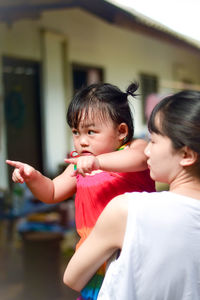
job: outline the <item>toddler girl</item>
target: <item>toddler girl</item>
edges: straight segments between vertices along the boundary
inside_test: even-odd
[[[67,114],[67,122],[72,130],[74,145],[77,157],[65,160],[69,165],[63,173],[52,180],[48,178],[29,165],[20,162],[10,161],[6,162],[15,168],[12,178],[14,182],[25,182],[36,198],[46,203],[53,203],[62,201],[70,197],[76,193],[75,202],[75,215],[77,231],[80,236],[80,240],[77,247],[81,244],[91,231],[103,209],[111,199],[118,195],[127,192],[140,191],[146,191],[150,192],[155,191],[155,186],[153,181],[150,177],[146,162],[146,157],[143,153],[147,143],[143,140],[133,140],[134,128],[131,112],[128,101],[128,96],[134,96],[137,89],[137,85],[133,83],[128,87],[126,93],[122,92],[119,88],[113,85],[105,83],[91,85],[78,91],[70,103]],[[104,277],[105,271],[105,263],[83,290],[79,299],[96,299]]]

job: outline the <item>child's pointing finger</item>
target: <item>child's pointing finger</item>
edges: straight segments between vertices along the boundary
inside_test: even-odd
[[[76,165],[77,163],[77,158],[67,158],[63,160],[67,163],[70,163]]]
[[[19,168],[23,166],[23,164],[17,161],[6,160],[6,163],[11,166],[17,168]]]

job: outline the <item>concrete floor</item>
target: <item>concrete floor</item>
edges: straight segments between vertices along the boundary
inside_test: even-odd
[[[11,238],[8,239],[2,229],[5,224],[0,223],[1,228],[0,232],[0,299],[3,300],[73,300],[77,299],[78,294],[63,284],[62,279],[63,273],[66,266],[72,250],[68,251],[66,239],[59,242],[45,242],[45,244],[39,240],[24,242],[15,231]],[[74,241],[71,234],[69,238],[73,246]]]

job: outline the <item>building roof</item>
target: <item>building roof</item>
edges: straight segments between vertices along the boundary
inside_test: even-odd
[[[200,42],[183,34],[176,32],[178,31],[173,30],[157,21],[151,18],[144,15],[145,14],[140,13],[133,8],[123,4],[123,3],[124,2],[120,3],[114,0],[105,0],[110,3],[111,3],[132,14],[139,20],[137,21],[147,25],[148,26],[167,33],[174,36],[178,39],[180,39],[184,40],[188,43],[195,45],[198,48],[200,48]]]
[[[131,9],[125,8],[127,7],[115,5],[114,1],[94,0],[14,0],[0,0],[0,22],[12,23],[20,19],[32,19],[39,18],[44,11],[59,9],[75,8],[76,7],[84,10],[116,26],[139,32],[164,41],[198,52],[200,52],[200,44],[195,41],[184,36],[149,18],[142,15]]]

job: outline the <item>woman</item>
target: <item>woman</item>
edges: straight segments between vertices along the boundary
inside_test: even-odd
[[[98,299],[111,300],[137,299],[142,300],[153,299],[178,300],[200,300],[200,156],[200,92],[184,91],[168,97],[157,104],[152,113],[149,122],[149,130],[151,134],[151,139],[145,150],[152,179],[169,184],[169,191],[153,193],[127,193],[112,200],[107,206],[99,218],[93,230],[87,239],[70,261],[64,275],[64,282],[73,289],[80,290],[95,272],[101,263],[109,258],[117,249],[121,249],[121,253],[118,259],[112,262],[106,274]]]

